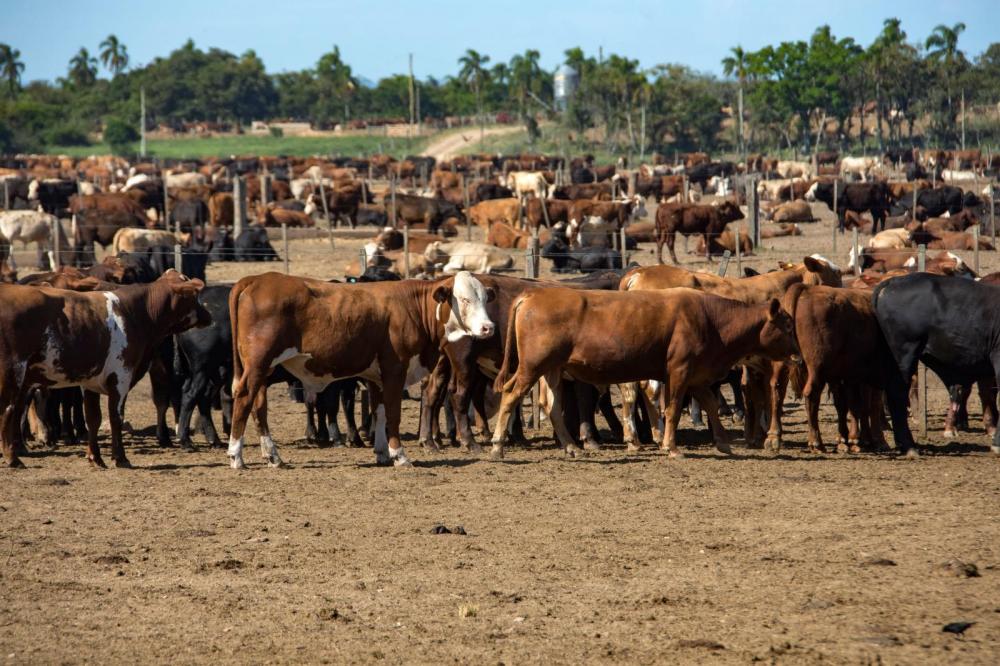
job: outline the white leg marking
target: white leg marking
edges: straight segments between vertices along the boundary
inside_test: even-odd
[[[236,439],[231,436],[227,453],[231,460],[230,466],[234,469],[241,469],[245,468],[242,454],[243,446],[243,438]]]
[[[269,466],[278,467],[282,465],[283,463],[278,453],[276,444],[269,435],[262,435],[260,438],[260,442],[262,457],[268,461]]]
[[[391,460],[389,453],[388,442],[386,431],[386,421],[384,405],[379,404],[376,410],[376,421],[374,431],[375,442],[374,443],[374,449],[378,464],[388,464]]]

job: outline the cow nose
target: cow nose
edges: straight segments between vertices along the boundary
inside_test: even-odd
[[[480,328],[480,332],[481,336],[485,338],[493,335],[494,329],[494,325],[491,323],[487,324],[482,324]]]

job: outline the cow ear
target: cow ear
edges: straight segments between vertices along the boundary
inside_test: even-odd
[[[437,287],[432,294],[434,300],[439,303],[444,303],[450,300],[452,293],[451,288],[442,285]]]
[[[775,298],[772,298],[769,304],[768,317],[771,321],[772,320],[777,317],[781,309],[781,305],[779,300]]]
[[[486,302],[488,303],[494,301],[496,298],[496,290],[492,287],[487,287],[486,290]]]
[[[811,272],[820,272],[822,269],[820,262],[810,256],[805,257],[803,262],[807,270]]]

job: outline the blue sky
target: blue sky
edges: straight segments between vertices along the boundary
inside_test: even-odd
[[[959,45],[970,56],[982,52],[991,41],[1000,39],[998,0],[948,0],[799,2],[720,0],[674,2],[670,0],[583,0],[485,1],[422,0],[418,2],[289,0],[285,2],[246,0],[172,0],[168,2],[44,0],[3,0],[0,40],[20,50],[25,64],[24,81],[64,76],[70,57],[83,45],[95,54],[102,39],[112,32],[127,45],[133,64],[143,64],[178,47],[190,36],[200,48],[215,46],[238,54],[253,47],[271,73],[313,66],[320,55],[337,43],[355,73],[373,80],[406,70],[408,53],[413,52],[417,77],[442,76],[457,72],[456,60],[469,46],[491,56],[493,63],[533,47],[541,51],[543,66],[550,70],[560,63],[564,49],[580,45],[587,53],[612,52],[638,59],[643,67],[669,62],[681,62],[702,71],[721,73],[719,62],[731,46],[738,44],[749,50],[786,40],[806,39],[819,24],[830,24],[836,36],[851,36],[866,46],[878,32],[885,17],[900,16],[910,39],[922,41],[937,24],[967,23]]]

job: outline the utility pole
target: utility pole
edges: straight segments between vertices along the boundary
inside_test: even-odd
[[[140,155],[145,158],[146,154],[146,111],[145,94],[144,85],[140,89],[141,120],[140,133],[141,138],[140,147]]]
[[[413,64],[413,54],[409,53],[409,80],[408,84],[409,96],[409,123],[411,129],[415,123],[415,100],[414,87]],[[408,137],[409,135],[410,129],[408,129]]]
[[[961,147],[963,151],[966,149],[966,113],[965,98],[964,87],[961,93]]]
[[[744,114],[743,85],[741,81],[738,90],[738,128],[739,138],[738,142],[741,159],[745,160],[744,127],[743,128]]]

